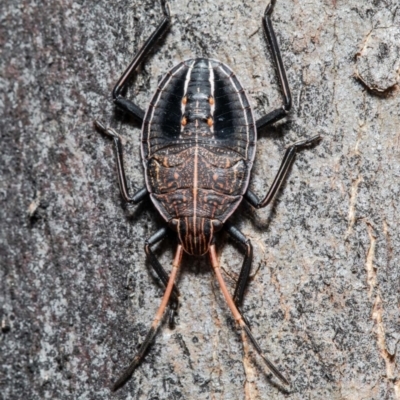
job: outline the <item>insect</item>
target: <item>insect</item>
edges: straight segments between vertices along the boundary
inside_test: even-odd
[[[118,177],[121,195],[126,202],[136,204],[148,197],[168,224],[145,241],[145,251],[154,270],[166,288],[162,301],[145,339],[131,363],[114,385],[112,390],[116,390],[128,380],[140,362],[155,336],[165,311],[168,306],[172,322],[178,306],[178,291],[174,283],[180,266],[183,252],[196,256],[208,254],[214,271],[225,299],[237,323],[247,336],[268,367],[279,380],[288,385],[288,381],[264,355],[240,309],[251,268],[253,250],[251,242],[228,219],[244,199],[254,207],[259,208],[267,206],[280,188],[299,149],[314,144],[320,139],[320,135],[295,143],[287,149],[275,178],[264,198],[260,200],[247,188],[255,154],[257,131],[285,117],[291,108],[291,96],[288,82],[270,16],[276,1],[269,3],[262,18],[262,26],[275,62],[282,91],[283,105],[255,121],[248,98],[242,86],[230,68],[221,62],[212,59],[198,58],[183,61],[169,71],[160,82],[146,112],[123,95],[126,86],[157,41],[166,31],[170,23],[169,3],[162,1],[163,18],[156,29],[136,55],[113,89],[113,96],[116,106],[133,116],[142,126],[141,137],[142,143],[141,150],[146,182],[146,186],[133,195],[129,194],[123,163],[123,151],[120,138],[114,130],[97,121],[94,125],[100,132],[113,140],[116,151]],[[215,233],[223,229],[243,246],[245,255],[234,294],[229,293],[220,270],[215,244]],[[152,250],[152,246],[159,242],[172,231],[178,242],[170,274],[162,267]]]

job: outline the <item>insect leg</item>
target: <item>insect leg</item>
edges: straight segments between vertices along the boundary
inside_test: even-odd
[[[151,245],[152,246],[157,243],[167,236],[168,230],[166,227],[163,227],[148,239],[145,242],[145,251],[148,257],[150,263],[156,273],[165,286],[167,287],[169,279],[168,273],[165,270],[160,263],[151,249]],[[170,305],[171,312],[169,318],[169,324],[172,328],[174,325],[174,318],[176,314],[179,304],[178,295],[179,297],[179,292],[175,285],[173,285],[170,302],[169,307]]]
[[[253,250],[252,245],[249,239],[245,237],[241,231],[240,231],[228,221],[225,223],[224,228],[230,236],[241,244],[245,249],[245,255],[238,281],[237,282],[233,297],[233,299],[237,307],[239,307],[243,300],[244,292],[248,282],[251,269],[252,260],[253,254]]]
[[[257,352],[274,375],[284,383],[287,385],[290,385],[288,381],[279,371],[274,365],[263,353],[260,347],[247,324],[245,322],[228,291],[222,276],[216,252],[215,246],[216,245],[212,244],[209,251],[211,263],[214,270],[222,292],[227,303],[235,319],[241,328],[246,334],[255,348]]]
[[[155,30],[135,55],[132,61],[119,79],[114,88],[112,93],[115,104],[132,115],[142,124],[145,113],[142,109],[133,102],[123,97],[122,93],[127,84],[132,78],[134,75],[136,70],[153,48],[158,39],[165,33],[170,23],[170,18],[169,5],[163,0],[161,2],[163,14],[163,18]]]
[[[289,171],[290,167],[294,160],[297,152],[304,147],[312,145],[321,139],[320,135],[317,135],[309,139],[300,141],[290,146],[286,151],[283,158],[277,174],[276,175],[274,180],[267,193],[262,201],[259,200],[256,195],[249,190],[245,193],[244,197],[250,204],[256,208],[261,208],[267,206],[271,201],[274,197],[282,185]]]
[[[94,121],[94,125],[100,132],[113,139],[115,147],[117,160],[117,168],[118,178],[121,195],[124,201],[131,203],[136,204],[143,200],[147,196],[148,192],[146,188],[141,189],[131,197],[128,192],[127,185],[126,177],[124,169],[123,158],[123,150],[121,141],[119,136],[114,130],[110,128],[106,128],[102,123],[98,121]]]
[[[252,263],[253,251],[252,245],[249,239],[244,236],[241,232],[228,221],[225,223],[224,228],[231,237],[241,243],[245,249],[245,255],[238,281],[237,281],[233,297],[234,302],[241,314],[247,325],[250,326],[249,320],[247,318],[244,314],[241,308],[241,302],[242,304],[245,289],[248,283]]]
[[[161,304],[158,309],[154,319],[144,341],[140,347],[132,362],[113,386],[111,391],[115,391],[125,384],[141,361],[147,349],[153,340],[156,334],[165,310],[174,287],[174,283],[181,261],[183,250],[182,246],[178,245],[173,262],[173,266]]]
[[[264,15],[262,19],[262,23],[264,34],[268,41],[277,70],[279,80],[282,90],[283,106],[270,112],[256,121],[256,126],[258,130],[285,117],[290,109],[291,109],[292,101],[289,85],[286,74],[275,33],[273,29],[272,22],[270,17],[272,13],[276,0],[271,0],[265,11]]]

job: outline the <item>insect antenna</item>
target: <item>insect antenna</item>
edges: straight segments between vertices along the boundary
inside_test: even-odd
[[[235,319],[238,323],[241,328],[246,334],[250,340],[257,352],[261,357],[267,366],[276,377],[286,385],[290,385],[289,381],[284,377],[270,360],[264,355],[262,350],[253,335],[249,327],[244,320],[227,289],[225,282],[222,276],[216,252],[215,246],[214,244],[210,246],[209,254],[212,266],[214,270],[219,284],[222,292],[227,303]]]
[[[128,381],[134,371],[139,364],[153,340],[156,334],[166,308],[173,290],[174,284],[181,261],[182,257],[183,249],[181,245],[178,245],[173,262],[173,266],[166,289],[161,302],[151,326],[146,336],[137,353],[131,363],[112,387],[112,391],[116,391]]]

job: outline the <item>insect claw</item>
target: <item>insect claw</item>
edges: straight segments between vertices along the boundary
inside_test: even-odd
[[[251,326],[248,319],[247,318],[243,312],[241,307],[238,307],[238,309],[245,323],[248,327],[252,327]]]
[[[259,345],[253,335],[249,327],[245,324],[241,326],[254,346],[257,352],[261,357],[270,370],[279,380],[285,384],[285,385],[290,386],[288,379],[283,376],[275,366],[263,353]]]
[[[276,0],[271,0],[269,4],[267,6],[264,13],[264,17],[266,17],[272,14],[272,12],[276,2]]]
[[[309,146],[321,140],[323,140],[322,139],[321,135],[318,134],[308,139],[302,140],[294,144],[294,146],[298,147]]]
[[[317,135],[316,135],[310,139],[308,140],[312,143],[322,140],[323,140],[323,137],[319,134]]]
[[[176,324],[175,323],[175,319],[176,313],[174,309],[170,308],[169,313],[168,320],[168,324],[170,328],[170,329],[174,329]]]
[[[171,11],[169,2],[167,1],[162,0],[161,3],[163,12],[165,16],[165,17],[170,18]]]
[[[105,125],[101,122],[97,120],[94,120],[93,123],[95,128],[103,132],[106,130]]]
[[[116,138],[119,139],[119,137],[117,133],[111,128],[106,128],[106,127],[103,123],[96,120],[95,119],[94,124],[95,128],[105,135],[112,138]]]

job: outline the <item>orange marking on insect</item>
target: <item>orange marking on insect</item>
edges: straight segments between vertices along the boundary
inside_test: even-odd
[[[221,273],[221,271],[215,247],[214,244],[210,246],[209,255],[211,263],[216,275],[220,288],[229,307],[233,315],[235,320],[241,325],[243,324],[243,319],[234,302],[227,288]]]
[[[214,97],[210,95],[208,101],[209,99],[209,104],[212,105],[216,104],[215,103]]]
[[[181,121],[182,126],[185,126],[187,124],[187,120],[186,116],[184,116]]]
[[[187,103],[187,96],[184,96],[182,100],[182,104],[186,105]]]
[[[213,124],[213,118],[211,117],[210,116],[207,120],[207,124],[211,127]]]

